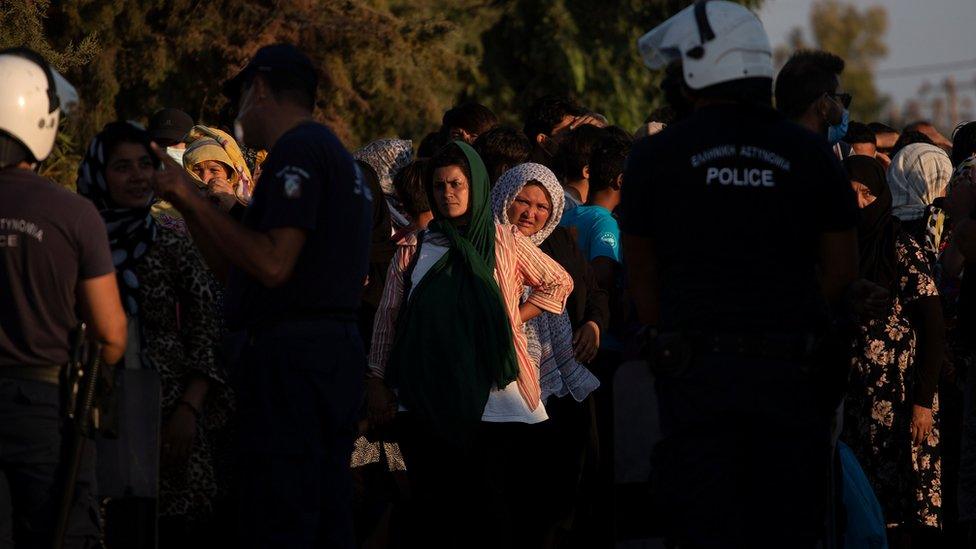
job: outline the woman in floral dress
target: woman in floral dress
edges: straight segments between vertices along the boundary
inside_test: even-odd
[[[923,250],[892,215],[892,199],[882,165],[870,157],[854,156],[845,160],[862,213],[858,228],[861,276],[888,289],[891,296],[891,309],[885,317],[861,321],[845,410],[843,439],[854,451],[870,481],[883,508],[891,548],[908,547],[929,529],[941,527],[941,465],[939,451],[939,432],[935,419],[938,409],[937,382],[945,351],[941,305],[930,267]]]

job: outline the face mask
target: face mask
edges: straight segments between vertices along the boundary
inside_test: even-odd
[[[185,148],[166,147],[166,152],[171,158],[181,165],[183,164],[183,157],[186,150]]]
[[[234,135],[236,140],[239,144],[244,145],[244,132],[243,127],[238,117],[234,122]]]
[[[243,125],[241,121],[250,108],[250,104],[251,89],[248,89],[247,94],[242,101],[233,125],[234,132],[234,136],[238,144],[244,146],[246,145]]]
[[[828,141],[832,146],[840,142],[846,134],[848,130],[849,119],[850,117],[849,112],[846,108],[843,112],[841,123],[837,125],[832,125],[828,127],[828,133],[827,137]]]

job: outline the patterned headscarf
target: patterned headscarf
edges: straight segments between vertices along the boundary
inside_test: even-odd
[[[564,192],[556,177],[550,169],[540,164],[534,163],[524,163],[511,168],[500,177],[492,190],[491,196],[493,212],[497,223],[505,225],[510,223],[506,213],[520,191],[530,182],[536,182],[542,185],[548,193],[551,204],[551,210],[546,223],[538,232],[529,237],[537,247],[547,238],[558,225],[564,210]]]
[[[912,221],[920,219],[925,215],[926,208],[933,203],[935,199],[943,195],[953,171],[951,162],[947,154],[937,146],[924,143],[915,143],[905,147],[895,155],[887,171],[887,180],[892,192],[893,206],[893,214],[903,221]]]
[[[958,186],[971,186],[976,185],[976,155],[972,155],[957,166],[956,167],[950,180],[947,192],[951,192]]]
[[[101,132],[93,138],[86,150],[85,156],[79,167],[77,186],[78,193],[92,201],[105,221],[112,255],[123,305],[129,314],[134,315],[139,312],[137,293],[140,284],[134,268],[156,240],[157,226],[151,214],[152,199],[141,208],[120,208],[112,201],[107,186],[105,172],[110,151],[106,150],[106,143],[133,142],[143,143],[152,158],[156,159],[149,146],[149,137],[146,131],[128,122],[112,122],[105,126]]]
[[[412,141],[395,138],[388,138],[374,141],[353,153],[354,158],[371,166],[376,173],[381,188],[385,196],[393,227],[393,234],[412,225],[398,198],[393,183],[393,178],[401,169],[409,164],[413,160]]]
[[[363,161],[370,165],[375,171],[384,194],[389,195],[396,195],[393,185],[393,178],[397,172],[412,161],[412,141],[395,138],[375,140],[357,151],[353,155],[355,159]]]
[[[188,133],[186,139],[188,146],[183,158],[184,168],[202,185],[202,181],[191,169],[198,163],[212,160],[224,163],[230,169],[229,182],[232,186],[239,201],[245,204],[249,202],[254,186],[253,178],[244,155],[234,138],[222,130],[197,124]]]
[[[560,314],[545,312],[524,324],[528,351],[539,368],[541,398],[544,402],[549,396],[562,397],[569,394],[580,403],[601,384],[599,380],[583,365],[576,360],[572,342],[573,329],[566,311]],[[564,195],[563,190],[553,172],[543,165],[534,163],[525,163],[511,168],[498,179],[491,193],[493,213],[498,224],[509,224],[508,210],[518,194],[528,183],[537,182],[545,188],[551,199],[551,212],[544,227],[528,238],[537,246],[541,245],[558,226],[564,211]],[[527,289],[523,299],[529,295]]]

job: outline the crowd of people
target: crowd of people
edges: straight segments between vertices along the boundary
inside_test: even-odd
[[[544,95],[528,104],[518,129],[476,101],[456,105],[417,145],[402,136],[378,139],[351,153],[313,115],[318,79],[310,60],[293,45],[266,46],[223,88],[236,117],[197,121],[177,107],[146,114],[147,123],[112,121],[86,144],[74,194],[34,174],[53,146],[60,115],[85,116],[69,110],[75,91],[43,59],[26,49],[0,51],[0,77],[21,97],[19,110],[0,104],[0,544],[19,547],[49,546],[62,470],[63,365],[69,363],[71,329],[83,320],[110,370],[98,401],[100,424],[81,462],[65,546],[159,547],[608,547],[633,529],[677,547],[972,547],[976,540],[976,289],[967,275],[976,261],[976,122],[963,123],[947,138],[925,120],[899,130],[879,122],[849,120],[854,97],[843,91],[844,60],[826,51],[797,51],[774,78],[769,41],[754,13],[730,1],[697,2],[643,37],[638,45],[648,67],[662,70],[665,102],[640,128],[622,128],[565,95]],[[614,473],[617,369],[635,358],[650,365],[662,432],[641,497],[621,501]]]

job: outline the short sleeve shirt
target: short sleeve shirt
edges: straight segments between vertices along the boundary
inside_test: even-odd
[[[105,224],[91,202],[27,170],[7,169],[0,171],[0,366],[50,366],[65,364],[69,357],[70,335],[80,322],[76,312],[78,282],[114,273]]]
[[[231,269],[225,303],[228,326],[235,329],[282,320],[320,315],[355,313],[358,307],[367,272],[372,214],[372,194],[354,160],[335,135],[324,125],[309,122],[295,127],[278,139],[262,167],[262,174],[243,219],[245,226],[260,232],[289,227],[306,231],[306,240],[290,279],[280,287],[268,288],[238,269]]]
[[[825,139],[787,120],[769,108],[717,104],[698,111],[661,132],[636,143],[628,159],[619,211],[623,232],[651,238],[660,268],[661,328],[736,331],[785,331],[818,329],[826,319],[826,305],[820,293],[816,269],[820,236],[824,233],[854,229],[858,210],[848,177]]]
[[[610,211],[601,206],[593,205],[582,205],[564,213],[559,226],[576,228],[579,248],[589,262],[598,257],[607,257],[621,264],[620,233],[618,222]]]

